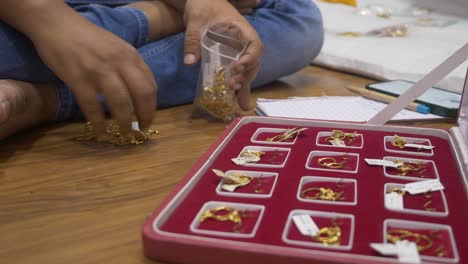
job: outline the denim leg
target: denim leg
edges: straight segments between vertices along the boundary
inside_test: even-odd
[[[36,52],[32,42],[22,34],[17,31],[8,25],[0,21],[0,79],[12,79],[33,82],[45,82],[54,80],[54,75],[42,61]]]
[[[140,10],[126,6],[122,6],[114,8],[102,5],[91,4],[89,5],[80,5],[74,8],[76,11],[93,23],[113,33],[128,43],[136,47],[142,46],[147,42],[149,35],[149,23],[144,13]],[[80,119],[84,117],[80,110],[73,92],[61,81],[57,80],[58,109],[56,121],[61,121],[69,119]],[[98,97],[105,110],[108,111],[103,95]]]
[[[314,57],[318,55],[322,46],[324,34],[321,15],[318,8],[309,0],[263,0],[261,6],[251,15],[247,16],[248,20],[258,33],[264,44],[264,54],[262,58],[259,74],[253,84],[253,88],[260,86],[297,71],[310,63]],[[158,107],[167,107],[191,102],[194,100],[199,72],[199,65],[188,67],[183,64],[183,33],[156,42],[150,43],[138,49],[142,57],[152,70],[158,84],[158,90],[157,103]]]

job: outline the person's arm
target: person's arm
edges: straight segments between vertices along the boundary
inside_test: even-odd
[[[201,50],[200,39],[202,31],[207,25],[219,23],[228,22],[233,24],[240,29],[241,37],[247,46],[245,53],[234,65],[235,75],[230,82],[230,86],[239,91],[239,104],[243,110],[248,110],[250,107],[250,84],[255,78],[259,70],[260,60],[263,50],[263,45],[257,33],[248,22],[230,2],[226,0],[163,0],[175,8],[184,13],[184,17],[186,25],[184,54],[185,52],[185,58],[184,62],[189,65],[197,63],[201,55]],[[237,7],[241,9],[251,8],[257,5],[259,1],[253,0],[237,0]]]
[[[0,19],[24,34],[33,42],[39,55],[52,71],[71,88],[77,99],[79,105],[87,120],[93,123],[94,128],[100,137],[105,137],[104,121],[105,117],[103,110],[98,100],[97,93],[103,94],[113,117],[120,125],[124,133],[128,132],[134,119],[138,120],[142,128],[148,127],[154,115],[155,110],[156,84],[151,71],[133,47],[113,34],[93,24],[76,12],[61,0],[1,0],[0,5]]]

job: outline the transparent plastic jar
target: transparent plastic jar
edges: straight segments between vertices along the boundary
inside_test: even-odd
[[[201,40],[202,53],[201,56],[201,68],[195,101],[195,105],[200,109],[215,118],[227,122],[231,121],[235,118],[236,100],[235,92],[229,86],[229,82],[233,74],[232,69],[233,64],[244,52],[245,46],[240,37],[239,29],[233,24],[226,23],[211,26],[207,28],[202,35]]]

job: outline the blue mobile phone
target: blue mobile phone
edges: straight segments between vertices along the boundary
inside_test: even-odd
[[[448,117],[456,118],[457,114],[461,101],[461,94],[456,93],[440,89],[441,88],[432,87],[415,100],[415,102],[426,105],[426,106],[430,107],[430,112],[437,115]],[[366,86],[367,89],[393,96],[399,96],[412,86],[415,84],[409,81],[401,80],[392,81],[373,83]]]

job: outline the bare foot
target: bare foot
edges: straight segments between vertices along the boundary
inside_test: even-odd
[[[10,80],[0,80],[0,140],[22,130],[36,126],[54,119],[57,109],[57,99],[54,86],[45,84],[32,84],[20,81]]]
[[[147,17],[149,21],[150,27],[149,41],[154,41],[159,40],[170,35],[182,32],[185,28],[182,14],[181,14],[175,9],[162,1],[142,1],[129,4],[129,6],[139,9],[143,11]]]

